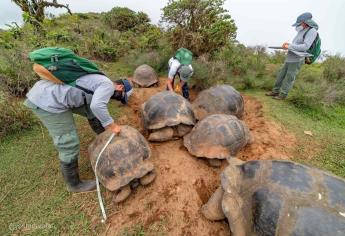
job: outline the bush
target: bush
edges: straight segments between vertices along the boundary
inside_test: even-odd
[[[27,52],[24,48],[20,47],[15,48],[11,49],[5,49],[0,47],[0,81],[10,94],[16,96],[24,96],[27,92],[30,87],[34,84],[37,78],[32,69],[32,65],[27,58]]]
[[[268,60],[268,56],[266,53],[265,48],[259,46],[251,48],[248,48],[241,44],[229,44],[217,52],[214,56],[215,60],[219,60],[224,61],[234,76],[245,76],[248,72],[255,77],[261,77],[265,75],[265,71]]]
[[[337,81],[344,80],[345,78],[345,58],[342,57],[338,55],[336,56],[329,56],[323,64],[324,70],[323,74],[324,78],[328,80],[329,81]]]
[[[145,24],[150,22],[150,20],[147,14],[143,12],[139,12],[137,13],[125,7],[115,7],[104,15],[104,19],[105,23],[109,25],[112,29],[118,30],[122,32],[128,31],[133,29],[139,25]]]
[[[193,62],[194,74],[191,79],[190,84],[193,87],[199,90],[205,89],[215,85],[217,84],[228,83],[227,78],[230,77],[230,72],[227,68],[226,64],[224,62],[220,61],[209,61],[208,57],[205,54],[204,56],[200,56],[198,59]]]
[[[205,53],[210,53],[224,46],[229,42],[234,41],[236,37],[236,25],[226,9],[223,8],[224,0],[169,0],[168,5],[163,8],[162,22],[166,23],[168,27],[174,49],[185,47],[191,50],[196,55],[201,55]]]
[[[122,61],[132,68],[133,71],[139,66],[143,64],[147,64],[154,68],[156,72],[161,73],[167,73],[168,63],[169,59],[173,56],[173,51],[170,44],[163,39],[161,39],[158,44],[159,46],[155,49],[150,50],[141,52],[137,50],[133,50],[125,56],[123,57]]]
[[[319,109],[323,106],[330,104],[325,101],[325,95],[328,85],[327,81],[323,79],[322,74],[322,69],[321,65],[314,64],[312,65],[303,65],[297,77],[294,86],[289,95],[289,99],[292,103],[298,107],[303,108],[310,108]]]
[[[3,92],[0,91],[0,111],[1,109],[0,118],[0,138],[2,138],[6,135],[11,133],[20,131],[29,128],[38,121],[34,118],[31,112],[23,105],[21,100],[16,99]]]

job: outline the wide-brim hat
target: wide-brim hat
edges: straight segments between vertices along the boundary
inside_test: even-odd
[[[316,29],[317,31],[319,27],[317,23],[312,19],[309,19],[304,22],[305,23],[309,26]]]
[[[179,73],[182,80],[184,81],[188,80],[188,79],[191,75],[193,71],[191,69],[189,65],[182,65],[180,69],[179,68]]]
[[[296,22],[291,26],[295,27],[299,25],[303,22],[308,21],[306,20],[312,19],[312,14],[309,12],[305,12],[307,13],[304,13],[297,17]]]

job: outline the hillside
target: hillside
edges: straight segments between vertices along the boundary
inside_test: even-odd
[[[229,84],[241,92],[245,102],[244,121],[252,135],[251,143],[241,150],[236,156],[243,160],[258,160],[277,159],[290,160],[317,167],[344,178],[345,172],[345,59],[339,56],[327,56],[324,62],[311,65],[304,65],[297,78],[293,89],[286,100],[278,101],[263,95],[272,88],[277,73],[285,57],[284,53],[278,51],[271,55],[262,47],[248,48],[235,40],[236,27],[231,18],[217,16],[215,20],[226,24],[221,29],[227,36],[212,33],[219,25],[210,25],[208,30],[201,30],[197,27],[184,39],[185,28],[170,24],[170,28],[164,28],[151,24],[149,18],[145,13],[133,11],[127,8],[116,8],[106,13],[77,13],[44,20],[40,29],[28,23],[21,27],[14,26],[10,30],[0,31],[0,186],[0,234],[61,235],[228,235],[229,227],[225,221],[210,222],[200,214],[199,210],[219,185],[219,175],[226,166],[225,161],[220,168],[209,167],[206,161],[191,156],[183,145],[182,139],[161,143],[150,143],[157,174],[157,181],[146,187],[139,187],[125,202],[118,204],[112,203],[112,193],[101,187],[110,221],[102,225],[96,192],[71,194],[66,191],[59,169],[58,154],[46,129],[22,103],[28,90],[39,78],[32,72],[32,64],[27,58],[27,53],[37,48],[49,46],[65,47],[95,62],[112,81],[123,77],[131,79],[137,66],[144,64],[152,66],[160,77],[160,87],[136,88],[127,107],[112,101],[108,107],[113,118],[122,125],[129,125],[137,129],[147,138],[147,133],[142,125],[140,111],[142,104],[153,95],[164,90],[167,73],[167,62],[182,42],[193,47],[195,54],[193,60],[194,74],[190,81],[191,101],[203,90],[217,84]],[[94,178],[87,151],[88,145],[96,138],[85,119],[75,115],[81,145],[80,170],[82,178]],[[164,13],[167,23],[176,9],[166,8]],[[209,41],[198,40],[206,37]],[[199,36],[211,32],[212,34]]]

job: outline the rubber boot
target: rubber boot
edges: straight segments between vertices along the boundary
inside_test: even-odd
[[[94,119],[88,119],[89,124],[93,131],[97,134],[99,134],[105,131],[105,130],[101,123],[97,118],[92,118]]]
[[[96,189],[96,184],[95,180],[91,180],[81,181],[79,178],[78,163],[78,159],[74,160],[70,163],[60,162],[61,166],[61,171],[65,182],[67,186],[67,190],[70,192],[75,192],[73,193],[80,192],[84,192],[91,191],[95,189]]]
[[[185,99],[189,100],[189,87],[186,81],[182,88],[182,92],[183,96]]]

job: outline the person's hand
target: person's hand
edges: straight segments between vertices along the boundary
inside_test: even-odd
[[[288,49],[289,47],[289,43],[286,42],[282,45],[283,49]]]
[[[172,80],[168,79],[167,82],[167,86],[169,90],[169,91],[174,92],[173,85],[172,84]]]
[[[106,130],[109,130],[117,135],[121,132],[121,127],[118,125],[114,123],[111,124],[105,127]]]

